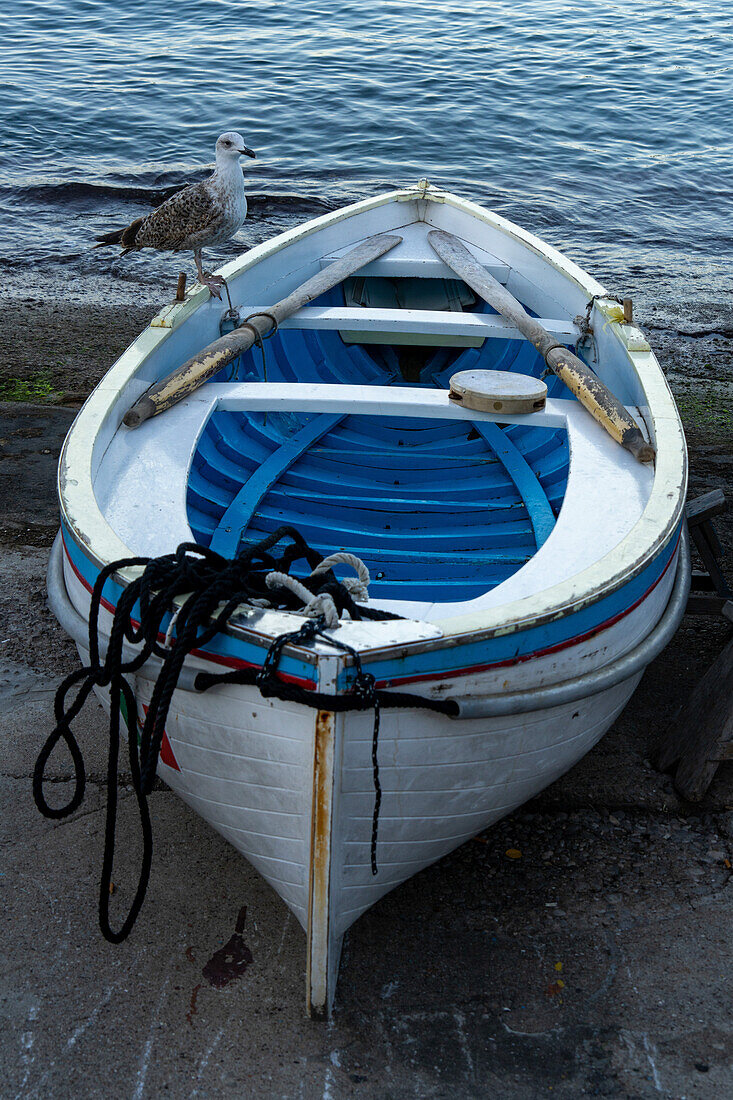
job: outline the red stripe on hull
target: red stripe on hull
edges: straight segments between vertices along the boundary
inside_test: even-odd
[[[674,561],[680,537],[678,533],[677,543],[662,573],[638,599],[627,608],[587,631],[564,641],[542,649],[497,662],[484,663],[450,671],[429,673],[403,677],[394,677],[376,681],[376,687],[387,688],[422,682],[444,680],[497,669],[513,667],[569,648],[592,638],[619,622],[644,602],[661,581]],[[260,668],[257,664],[216,654],[195,650],[191,653],[204,660],[231,668]],[[62,529],[62,538],[67,559],[73,571],[86,590],[92,592],[91,587],[76,567],[68,552]],[[315,690],[316,682],[299,679],[279,672],[279,677],[287,682],[295,683],[309,690]],[[102,598],[101,604],[114,615],[114,606]],[[162,642],[164,636],[158,635]]]
[[[589,639],[609,628],[624,618],[644,602],[661,581],[674,560],[680,536],[678,534],[678,539],[669,561],[660,575],[646,591],[629,607],[588,631],[572,638],[537,651],[498,662],[471,666],[463,669],[446,672],[399,678],[393,678],[377,682],[378,687],[391,687],[411,683],[423,682],[427,680],[442,680],[490,670],[515,666],[540,657],[564,650]]]
[[[260,664],[205,651],[193,649],[191,655],[208,662],[235,670],[247,668],[252,669],[261,669]],[[315,691],[317,686],[316,681],[303,679],[278,670],[278,678],[301,687],[306,690]],[[62,528],[62,541],[66,558],[74,574],[87,592],[91,594],[93,590],[89,583],[76,566],[69,554]],[[115,614],[116,607],[103,597],[100,601],[100,605],[111,614]],[[165,640],[165,636],[159,632],[158,639],[162,644]],[[139,628],[139,622],[131,619],[134,629]]]
[[[160,760],[165,764],[175,770],[181,771],[176,759],[166,731],[164,730],[161,742],[161,747],[159,755]],[[149,707],[142,703],[142,708],[145,716],[147,716]],[[138,718],[138,726],[142,731],[142,724]]]

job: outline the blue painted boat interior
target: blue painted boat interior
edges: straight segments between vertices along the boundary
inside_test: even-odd
[[[323,555],[345,548],[363,559],[371,572],[370,596],[382,599],[452,601],[472,599],[497,586],[525,564],[550,534],[564,497],[568,473],[568,446],[565,431],[530,426],[352,416],[236,413],[221,410],[208,419],[189,472],[187,514],[195,539],[229,557],[284,524],[293,525]],[[527,341],[486,339],[481,348],[441,347],[409,348],[345,343],[337,331],[283,329],[265,342],[265,361],[259,348],[253,348],[213,381],[302,381],[447,388],[456,371],[480,368],[541,375],[545,363]],[[571,396],[558,378],[548,376],[548,396]],[[344,304],[339,288],[317,300],[319,305]]]

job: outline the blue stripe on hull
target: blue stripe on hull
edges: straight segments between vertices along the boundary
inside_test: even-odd
[[[394,686],[404,681],[439,679],[483,668],[525,660],[549,650],[569,645],[609,625],[637,604],[658,582],[668,567],[677,547],[680,528],[645,569],[616,592],[582,609],[546,623],[512,633],[481,640],[467,639],[465,643],[456,645],[453,636],[449,644],[418,653],[407,652],[403,657],[371,661],[368,666],[380,686]],[[261,665],[265,652],[261,646],[226,635],[219,635],[205,648],[204,655],[215,655],[227,663]],[[89,590],[93,586],[98,570],[74,540],[64,531],[66,549],[74,567]],[[285,675],[313,686],[315,671],[313,667],[284,654],[280,667]],[[104,588],[104,597],[114,608],[121,588],[109,579]]]
[[[203,655],[231,667],[246,665],[261,667],[267,649],[253,643],[234,638],[226,634],[219,634],[199,652]],[[66,552],[75,572],[89,592],[93,587],[99,571],[95,564],[89,559],[62,524],[62,530]],[[317,672],[315,666],[284,654],[279,664],[280,673],[297,681],[302,686],[314,689],[317,684]],[[110,577],[105,583],[102,596],[108,610],[113,611],[123,588]],[[140,609],[136,602],[131,616],[139,623]],[[167,626],[171,617],[165,617],[162,624],[164,630]]]
[[[582,609],[557,620],[520,631],[486,640],[465,643],[457,648],[456,660],[442,652],[431,651],[395,660],[370,662],[369,670],[383,687],[393,686],[407,680],[442,678],[455,672],[514,663],[581,640],[610,625],[634,607],[658,582],[666,570],[677,548],[679,529],[665,547],[643,571],[616,592]]]

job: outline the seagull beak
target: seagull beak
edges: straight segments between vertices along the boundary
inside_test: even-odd
[[[249,148],[245,146],[239,151],[241,156],[243,154],[256,159],[256,153]]]

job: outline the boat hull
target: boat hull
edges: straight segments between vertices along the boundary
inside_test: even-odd
[[[374,727],[372,711],[332,714],[291,702],[264,699],[255,686],[223,685],[205,692],[174,691],[158,775],[248,860],[286,902],[306,933],[308,941],[307,1009],[315,1017],[329,1012],[333,1002],[342,940],[350,925],[384,895],[531,798],[573,766],[599,741],[629,700],[643,673],[642,667],[609,688],[562,704],[514,714],[456,720],[421,709],[381,710],[378,743],[379,782],[382,794],[376,837],[376,875],[371,858],[375,790],[372,748]],[[508,669],[484,668],[469,675],[421,685],[422,690],[478,698],[496,694],[500,675],[506,688],[547,683],[551,660],[557,680],[561,669],[582,669],[593,663],[586,638],[553,654],[542,654]],[[652,632],[669,603],[680,551],[676,549],[657,583],[628,614],[593,636],[592,644],[607,664],[619,658],[642,635]],[[64,584],[79,617],[88,618],[89,592],[66,555]],[[154,679],[138,673],[134,686],[141,720],[153,693]],[[111,613],[102,611],[102,630],[111,622]],[[99,690],[100,701],[109,710],[109,695]],[[80,657],[88,664],[89,652],[80,644]],[[205,668],[202,658],[191,663]]]
[[[102,656],[121,593],[140,573],[120,561],[160,557],[193,540],[229,559],[286,523],[297,528],[323,557],[345,548],[368,558],[372,568],[371,608],[389,614],[378,622],[344,616],[311,644],[286,644],[276,670],[298,702],[262,698],[256,687],[220,684],[197,692],[195,674],[260,669],[276,639],[299,630],[304,618],[281,602],[263,611],[245,603],[209,642],[187,654],[166,721],[158,773],[271,882],[307,932],[307,1010],[321,1016],[332,1006],[343,934],[381,896],[536,794],[592,748],[624,706],[648,663],[674,633],[687,597],[689,562],[682,526],[687,474],[684,436],[669,388],[645,338],[601,285],[553,248],[497,215],[421,181],[416,187],[375,197],[302,225],[247,252],[223,270],[236,309],[261,316],[375,234],[396,233],[400,243],[355,273],[354,285],[285,318],[263,352],[249,353],[163,414],[129,432],[122,426],[130,406],[221,335],[222,311],[203,287],[161,311],[90,396],[68,436],[58,469],[63,533],[52,556],[52,607],[88,660],[90,595],[100,570],[119,563],[104,585],[97,625]],[[640,464],[552,378],[545,408],[524,416],[460,408],[449,397],[450,372],[458,365],[541,376],[546,362],[513,326],[476,302],[472,312],[454,311],[424,291],[455,276],[429,244],[435,228],[466,242],[478,264],[535,316],[560,347],[571,345],[645,431],[656,454],[654,466]],[[374,713],[307,707],[308,691],[349,704],[354,688],[355,654],[379,691],[410,691],[427,705],[398,711],[383,703],[376,754],[382,795],[375,835]],[[359,281],[374,280],[370,294],[393,280],[422,281],[417,298],[373,306],[362,299]],[[161,663],[153,656],[133,678],[140,721]],[[160,642],[177,639],[172,605],[156,625]],[[390,343],[436,345],[397,356]],[[452,716],[425,707],[440,701]]]

